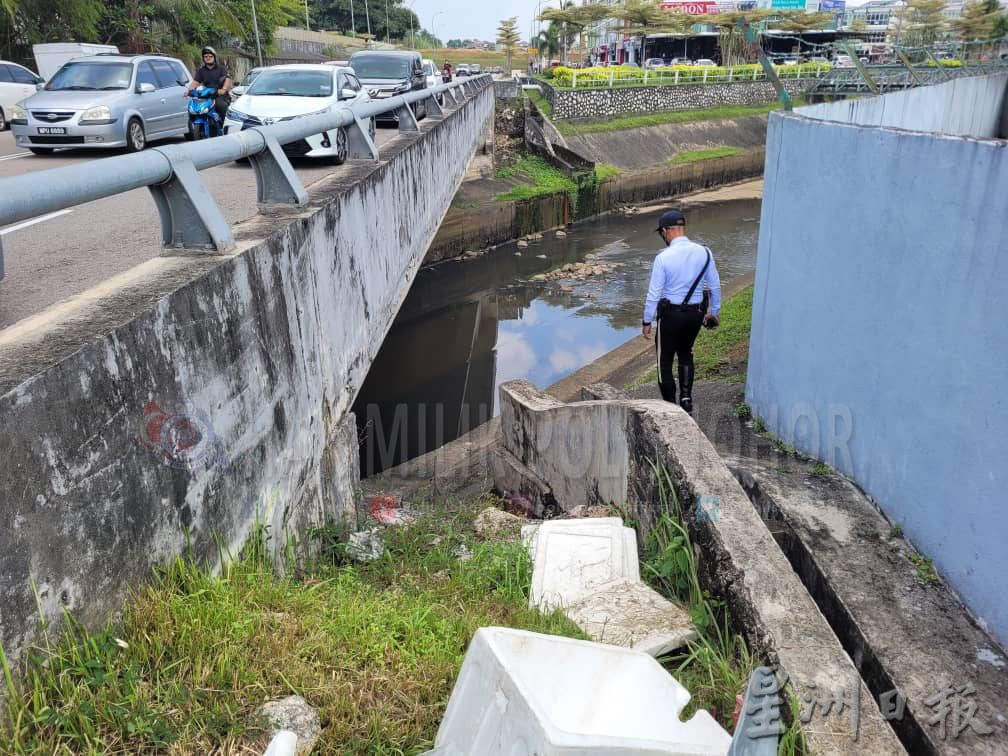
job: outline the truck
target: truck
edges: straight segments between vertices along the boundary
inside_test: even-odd
[[[119,50],[116,46],[110,45],[72,42],[68,43],[49,43],[33,45],[33,51],[39,76],[47,81],[68,61],[74,58],[85,56],[101,54],[118,54]]]

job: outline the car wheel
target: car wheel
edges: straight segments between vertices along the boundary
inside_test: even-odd
[[[37,155],[49,155],[54,152],[54,148],[29,147],[30,152]]]
[[[143,126],[139,119],[133,118],[128,122],[126,138],[128,151],[133,152],[138,152],[143,150],[146,145],[146,138]]]
[[[348,155],[348,135],[345,128],[338,128],[335,135],[334,154],[331,162],[337,165],[341,165],[346,162]]]
[[[2,108],[0,108],[0,132],[4,131],[7,127],[6,119]]]

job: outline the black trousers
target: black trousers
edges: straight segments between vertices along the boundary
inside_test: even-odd
[[[703,313],[695,306],[681,311],[676,304],[660,308],[655,338],[657,352],[659,388],[663,399],[672,402],[676,402],[676,385],[674,367],[674,359],[678,355],[679,363],[679,373],[682,397],[691,397],[693,379],[694,363],[692,349],[703,322]]]

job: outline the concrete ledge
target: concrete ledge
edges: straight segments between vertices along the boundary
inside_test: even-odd
[[[1008,724],[1005,707],[1008,702],[1008,660],[1003,649],[975,623],[944,582],[923,586],[906,554],[913,550],[902,538],[890,536],[890,524],[852,484],[835,474],[827,477],[786,474],[752,460],[734,457],[725,459],[765,521],[771,522],[775,538],[843,643],[875,697],[899,687],[907,696],[907,714],[891,723],[910,753],[949,754],[1008,754]],[[927,723],[936,711],[923,703],[938,692],[943,678],[960,688],[970,682],[977,691],[966,700],[977,704],[976,718],[994,731],[982,737],[968,726],[958,737],[941,738],[938,728]]]
[[[753,651],[779,666],[800,691],[807,684],[816,684],[820,690],[857,687],[859,729],[853,741],[849,713],[817,716],[805,733],[814,753],[896,754],[905,752],[833,632],[737,482],[693,420],[676,406],[658,401],[604,401],[561,404],[524,381],[513,381],[501,386],[501,426],[505,450],[547,482],[564,511],[581,504],[623,503],[647,534],[658,519],[658,494],[650,462],[656,461],[668,470],[685,512],[686,523],[701,551],[701,578],[705,586],[726,599],[734,626],[746,636]],[[719,518],[697,520],[690,505],[699,495],[719,497]]]

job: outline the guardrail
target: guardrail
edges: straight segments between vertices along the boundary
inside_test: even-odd
[[[492,76],[483,75],[358,105],[341,107],[329,113],[303,117],[267,126],[261,126],[206,140],[150,148],[140,153],[110,157],[75,165],[0,179],[0,227],[142,187],[149,187],[160,214],[163,246],[170,249],[201,249],[224,253],[236,245],[229,225],[197,172],[248,157],[256,175],[257,197],[260,208],[279,205],[304,205],[309,198],[281,146],[310,136],[339,129],[347,129],[349,159],[380,160],[378,149],[370,134],[369,119],[395,111],[400,132],[415,132],[420,129],[411,106],[425,100],[428,114],[444,115],[441,103],[459,105],[467,97],[491,86]],[[0,246],[0,274],[2,278],[2,250]]]
[[[555,79],[551,84],[559,89],[577,89],[690,84],[705,84],[759,81],[768,79],[765,71],[756,63],[729,67],[711,66],[697,66],[662,69],[640,69],[612,67],[607,71],[585,71],[574,69],[571,73],[569,86]],[[830,71],[830,66],[817,63],[792,65],[775,66],[776,75],[781,79],[818,78]]]

